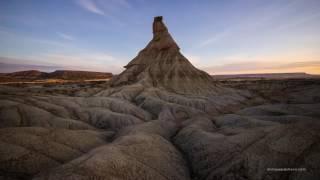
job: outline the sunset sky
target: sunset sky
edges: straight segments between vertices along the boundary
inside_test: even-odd
[[[197,67],[206,71],[211,74],[269,73],[278,72],[305,72],[313,74],[320,74],[320,0],[167,0],[10,0],[0,0],[0,72],[7,72],[20,70],[35,69],[46,71],[52,71],[58,69],[102,71],[107,72],[118,73],[123,70],[122,66],[126,65],[152,38],[152,22],[154,16],[162,15],[170,32],[180,47],[183,54]]]

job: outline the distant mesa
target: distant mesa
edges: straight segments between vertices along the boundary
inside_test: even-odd
[[[21,71],[10,73],[3,74],[5,75],[5,76],[18,79],[28,79],[32,80],[33,79],[37,79],[45,77],[48,73],[43,72],[36,70],[29,70],[27,71]]]
[[[71,80],[76,79],[74,80],[81,79],[106,79],[111,78],[113,74],[111,73],[98,72],[84,71],[80,71],[62,70],[58,70],[51,73],[48,73],[47,76],[48,78],[63,79],[67,79]]]
[[[136,57],[125,66],[126,69],[120,74],[112,78],[111,83],[112,86],[128,85],[129,84],[140,83],[145,86],[156,87],[162,87],[168,90],[181,93],[201,93],[205,91],[211,91],[214,87],[211,76],[205,72],[194,67],[180,52],[180,48],[169,33],[167,28],[163,22],[162,16],[154,17],[153,28],[153,38],[144,49],[140,51]]]
[[[86,71],[82,71],[62,70],[57,70],[51,73],[43,72],[36,70],[30,70],[26,71],[21,71],[10,73],[1,73],[0,76],[0,82],[8,82],[31,81],[42,80],[51,79],[72,80],[81,80],[100,79],[110,79],[113,75],[112,73],[96,72]]]

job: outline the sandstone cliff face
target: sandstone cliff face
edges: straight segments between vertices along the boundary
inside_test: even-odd
[[[307,83],[288,85],[278,82],[245,84],[251,87],[246,88],[238,84],[228,84],[229,88],[213,82],[208,74],[197,69],[179,52],[179,48],[172,38],[160,17],[156,17],[153,24],[153,38],[144,50],[126,66],[126,70],[111,81],[112,87],[96,87],[96,91],[85,92],[81,90],[73,96],[62,94],[54,95],[45,93],[46,87],[39,94],[33,87],[17,88],[6,86],[0,86],[0,179],[48,179],[52,180],[61,179],[103,179],[107,180],[120,179],[153,180],[157,179],[232,180],[259,179],[263,180],[292,179],[319,179],[320,154],[319,93],[320,83]],[[267,168],[306,168],[301,172],[271,172]],[[240,87],[241,90],[229,87]],[[286,95],[280,95],[284,91]]]

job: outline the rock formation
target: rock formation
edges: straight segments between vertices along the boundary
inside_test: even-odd
[[[180,49],[169,33],[167,28],[162,20],[162,16],[154,17],[153,28],[153,38],[143,50],[139,52],[138,56],[135,58],[125,66],[126,70],[112,80],[112,85],[116,86],[135,83],[141,83],[145,86],[163,87],[170,91],[182,93],[201,93],[214,91],[214,87],[212,83],[212,78],[207,73],[196,68],[180,53]]]
[[[320,157],[320,127],[319,118],[320,82],[313,80],[303,83],[286,84],[286,81],[265,83],[255,82],[245,88],[237,82],[232,87],[232,81],[227,87],[212,81],[208,74],[195,68],[179,51],[179,47],[172,38],[163,22],[161,17],[155,17],[153,25],[153,40],[126,67],[125,71],[112,79],[111,87],[95,87],[98,91],[80,91],[71,96],[65,94],[47,95],[45,86],[41,92],[34,86],[22,88],[7,86],[0,86],[0,179],[21,180],[27,179],[48,180],[65,179],[69,180],[80,179],[118,180],[135,179],[153,180],[157,179],[232,180],[258,179],[263,180],[292,179],[298,180],[320,179]],[[270,171],[269,168],[301,168],[301,171]]]

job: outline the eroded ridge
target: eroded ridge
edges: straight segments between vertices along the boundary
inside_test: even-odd
[[[47,87],[37,88],[31,86],[23,88],[0,85],[0,179],[107,179],[146,179],[150,180],[161,179],[204,179],[208,180],[215,179],[319,179],[320,159],[320,133],[319,114],[320,104],[320,83],[289,86],[286,81],[260,86],[257,82],[245,88],[237,89],[239,82],[226,86],[212,80],[208,74],[195,68],[181,53],[178,46],[169,33],[161,17],[155,17],[153,25],[153,37],[149,44],[126,66],[126,70],[112,79],[109,85],[96,87],[89,89],[80,89],[72,94],[54,93],[46,93]],[[305,172],[271,172],[267,168],[306,168]],[[65,89],[71,88],[65,85]]]

